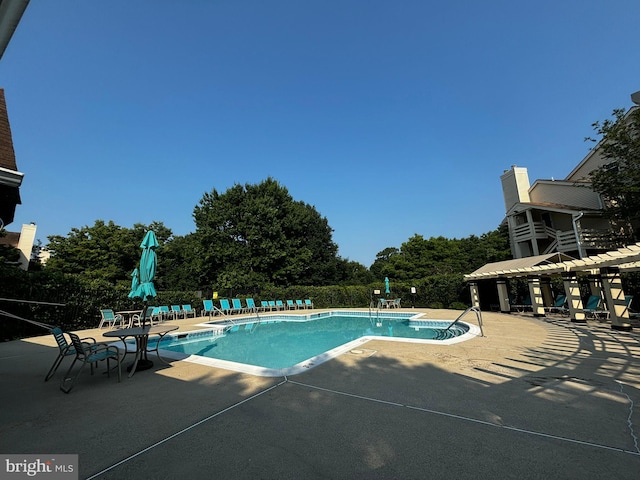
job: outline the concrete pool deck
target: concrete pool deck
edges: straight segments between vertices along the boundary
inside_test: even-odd
[[[286,479],[563,478],[637,479],[640,468],[640,333],[612,331],[607,323],[572,324],[564,317],[541,318],[483,312],[485,336],[449,346],[371,340],[356,353],[348,353],[303,373],[285,378],[258,377],[175,360],[169,367],[156,363],[154,368],[124,379],[106,378],[103,365],[93,377],[85,370],[69,396],[59,391],[59,382],[70,361],[65,360],[52,381],[42,381],[57,353],[52,335],[0,344],[0,454],[79,454],[79,478],[210,479]],[[429,319],[455,319],[461,312],[445,310],[400,309],[426,313]],[[188,331],[203,319],[171,321]],[[105,329],[80,332],[102,342]],[[471,315],[464,320],[476,323]]]

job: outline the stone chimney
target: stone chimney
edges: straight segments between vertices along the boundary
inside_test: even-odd
[[[506,170],[501,177],[503,194],[505,205],[505,211],[509,211],[516,203],[526,203],[530,202],[529,191],[530,185],[527,168],[521,167],[517,167],[516,165],[512,165],[510,170]]]

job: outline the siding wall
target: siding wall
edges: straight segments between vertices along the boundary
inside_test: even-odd
[[[588,187],[562,181],[539,181],[534,184],[530,191],[530,198],[532,203],[547,203],[582,208],[592,210],[598,210],[602,208],[600,200],[600,196]]]

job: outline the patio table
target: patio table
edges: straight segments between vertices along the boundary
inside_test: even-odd
[[[128,311],[120,311],[114,312],[118,315],[122,315],[128,322],[129,328],[133,325],[133,317],[136,315],[141,316],[142,312],[142,310],[130,310]]]
[[[106,332],[102,335],[109,338],[118,338],[125,344],[125,356],[129,353],[134,353],[127,350],[126,338],[133,337],[136,343],[135,358],[133,364],[128,369],[130,378],[137,370],[145,370],[153,366],[153,362],[148,359],[147,355],[149,351],[155,351],[157,358],[163,363],[168,365],[168,362],[161,358],[159,351],[160,342],[164,336],[170,332],[178,329],[178,326],[170,325],[157,325],[153,326],[138,327],[119,329]],[[150,335],[158,335],[159,337],[155,347],[151,350],[148,349],[148,341]]]

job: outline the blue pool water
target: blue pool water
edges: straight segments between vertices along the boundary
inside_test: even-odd
[[[260,375],[273,376],[298,373],[354,348],[373,338],[433,343],[438,342],[456,341],[469,332],[470,325],[459,322],[445,332],[451,321],[420,319],[410,314],[392,313],[369,316],[368,312],[330,312],[322,314],[304,315],[261,315],[257,322],[256,317],[236,319],[235,324],[222,326],[218,323],[211,323],[212,329],[178,334],[166,338],[159,344],[164,356],[218,366]]]

